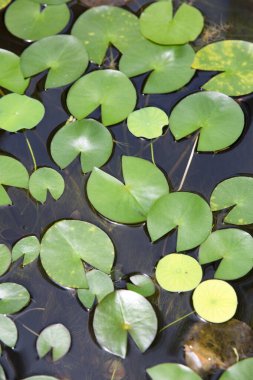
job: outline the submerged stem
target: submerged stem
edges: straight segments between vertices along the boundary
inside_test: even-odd
[[[195,313],[195,311],[193,311],[185,315],[170,323],[165,326],[161,329],[159,330],[159,334],[160,333],[169,327],[177,323],[191,315]]]
[[[26,137],[25,137],[28,148],[31,155],[34,167],[34,171],[38,170],[37,169],[37,165],[34,153],[32,147],[28,138]]]
[[[154,155],[154,151],[153,142],[150,143],[151,157],[152,161],[154,165],[156,165]]]
[[[197,144],[199,135],[197,134],[195,137],[194,142],[189,159],[188,160],[187,165],[186,167],[181,181],[179,187],[177,191],[180,191],[182,188],[189,171],[192,161],[194,154],[195,149]]]

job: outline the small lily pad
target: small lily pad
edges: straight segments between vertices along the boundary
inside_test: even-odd
[[[153,281],[149,276],[142,274],[136,274],[131,276],[130,276],[129,280],[132,281],[127,283],[127,289],[135,292],[145,297],[149,297],[153,295],[154,294],[156,289]]]
[[[158,1],[148,6],[142,13],[140,17],[140,25],[142,34],[148,39],[158,44],[167,45],[180,45],[195,40],[202,31],[204,24],[204,18],[199,10],[185,3],[181,5],[173,17],[173,7],[172,0],[168,0],[166,1]]]
[[[199,284],[202,278],[202,269],[198,262],[193,258],[184,254],[179,254],[173,253],[167,255],[161,259],[158,263],[156,270],[156,277],[157,281],[162,288],[168,291],[173,292],[184,292],[189,291],[196,288]]]
[[[87,309],[91,309],[94,303],[96,298],[95,294],[94,294],[88,289],[78,289],[77,292],[77,296],[82,305]]]
[[[233,317],[236,311],[237,307],[237,296],[232,286],[226,282],[221,280],[212,279],[203,282],[196,288],[193,294],[193,305],[195,310],[199,315],[199,316],[207,321],[214,323],[222,323],[227,321]]]
[[[0,314],[0,341],[2,342],[6,345],[11,348],[14,348],[16,344],[18,337],[18,332],[15,324],[11,319],[4,315]]]
[[[32,173],[29,182],[29,190],[32,196],[38,201],[42,203],[46,202],[48,191],[54,199],[57,200],[62,196],[65,188],[65,183],[63,178],[60,173],[55,170],[51,168],[44,167],[38,169]]]
[[[136,101],[136,91],[133,85],[126,75],[116,70],[97,70],[86,75],[79,79],[70,89],[67,98],[67,105],[70,112],[79,120],[86,117],[100,106],[101,106],[101,113],[102,123],[106,126],[112,125],[120,122],[127,118],[135,107]]]
[[[188,367],[185,366],[181,364],[173,363],[163,363],[147,369],[148,374],[152,380],[176,380],[174,379],[183,380],[201,380],[200,376],[199,376]]]
[[[0,380],[6,380],[6,376],[3,368],[0,364]],[[0,10],[1,8],[1,0],[0,2]]]
[[[13,247],[12,252],[12,261],[14,262],[16,261],[23,256],[24,256],[23,261],[23,266],[25,266],[29,264],[35,260],[39,255],[40,251],[40,243],[37,237],[35,236],[26,236],[18,241]]]
[[[6,273],[10,266],[11,262],[11,253],[9,249],[6,245],[2,244],[0,244],[0,276],[1,276]]]
[[[52,350],[52,357],[54,362],[62,358],[69,351],[71,344],[71,336],[68,329],[62,324],[58,323],[59,324],[54,324],[47,327],[41,332],[38,338],[36,343],[36,347],[39,357],[42,358]]]
[[[236,380],[240,379],[247,380],[251,380],[253,368],[253,358],[249,358],[242,360],[230,367],[223,373],[219,379],[220,380]]]
[[[24,379],[21,380],[58,380],[60,379],[50,376],[43,375],[39,375],[37,376],[28,377]]]
[[[13,53],[7,50],[0,49],[0,86],[8,90],[22,95],[27,88],[29,84],[29,79],[25,79],[21,71],[20,64],[20,57]]]
[[[156,315],[150,303],[142,296],[134,292],[127,290],[118,290],[105,297],[101,303],[99,303],[95,311],[93,323],[94,332],[97,340],[101,347],[115,355],[125,358],[127,350],[127,338],[128,332],[141,352],[145,352],[154,340],[157,332],[157,320]]]
[[[199,139],[197,149],[199,151],[215,151],[227,148],[235,142],[241,136],[244,126],[244,114],[240,106],[231,98],[223,94],[215,92],[200,92],[188,96],[178,103],[173,110],[170,116],[170,129],[176,140],[179,140],[198,130],[199,132]]]
[[[14,283],[8,282],[5,283],[1,283],[0,286],[0,314],[12,314],[17,312],[21,310],[29,303],[30,299],[30,295],[26,288],[21,285]]]

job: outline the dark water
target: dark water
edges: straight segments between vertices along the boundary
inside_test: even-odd
[[[73,292],[59,288],[46,277],[39,263],[35,262],[23,269],[16,263],[1,281],[14,281],[27,287],[31,294],[32,301],[26,310],[15,317],[19,332],[19,339],[15,350],[6,350],[1,360],[9,380],[18,380],[24,377],[39,374],[53,375],[63,380],[99,380],[112,378],[107,368],[115,360],[120,361],[124,380],[141,380],[147,377],[144,369],[162,362],[183,362],[182,338],[197,317],[192,316],[168,329],[158,336],[151,348],[143,355],[129,341],[129,351],[126,359],[122,361],[101,350],[96,343],[91,330],[92,314],[87,313],[77,301]],[[66,183],[66,189],[62,198],[56,202],[49,198],[45,205],[36,204],[26,192],[12,188],[8,190],[15,206],[0,208],[0,242],[10,246],[23,236],[34,234],[40,238],[51,223],[64,218],[80,219],[96,224],[108,233],[116,246],[116,276],[127,275],[137,271],[153,276],[156,262],[165,254],[175,250],[176,232],[152,245],[143,226],[132,227],[113,224],[100,217],[89,206],[84,189],[89,175],[82,175],[78,158],[74,163],[62,172]],[[215,185],[226,178],[240,174],[253,175],[253,127],[252,122],[253,96],[239,99],[245,112],[246,120],[246,128],[240,139],[232,148],[217,154],[195,154],[182,190],[197,192],[208,200]],[[64,103],[67,89],[43,91],[43,75],[39,75],[33,80],[28,93],[42,101],[46,108],[46,115],[42,122],[34,130],[15,134],[0,131],[0,151],[16,156],[32,172],[32,161],[25,140],[26,135],[29,139],[35,153],[38,166],[47,166],[57,169],[50,156],[49,143],[53,134],[69,117]],[[206,16],[207,28],[203,38],[196,42],[199,47],[212,39],[232,38],[253,41],[253,25],[250,15],[253,10],[253,0],[201,0],[193,2]],[[183,174],[193,143],[192,137],[179,142],[174,141],[168,130],[154,145],[155,159],[157,164],[167,175],[172,189],[177,190]],[[59,362],[53,363],[49,357],[39,360],[35,349],[36,335],[26,329],[24,325],[37,333],[48,325],[57,322],[63,323],[71,332],[73,345],[70,352]],[[116,142],[112,158],[103,169],[120,178],[120,157],[124,154],[150,159],[150,147],[148,141],[138,139],[131,135],[124,123],[110,128]],[[189,85],[174,94],[145,96],[141,94],[145,75],[133,80],[139,92],[138,107],[146,105],[158,106],[168,113],[179,100],[189,94],[198,90],[212,74],[204,73],[197,73]],[[157,311],[160,327],[191,311],[190,293],[176,294],[163,292],[152,301]],[[236,317],[241,320],[253,325],[253,303],[249,302],[253,295],[253,276],[251,272],[248,276],[232,283],[238,293],[239,305]],[[0,47],[20,54],[27,44],[6,32],[3,21],[4,12],[0,12]],[[138,12],[149,1],[128,2],[128,9]],[[73,17],[72,22],[86,7],[72,3]],[[213,265],[205,268],[205,279],[213,275]],[[222,217],[218,217],[218,227],[223,228]],[[251,227],[245,229],[251,233]],[[92,115],[98,118],[99,113]],[[41,308],[46,310],[31,310]]]

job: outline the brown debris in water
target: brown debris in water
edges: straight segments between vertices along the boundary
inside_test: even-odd
[[[219,24],[213,24],[215,23],[205,25],[205,27],[202,33],[198,39],[195,43],[197,47],[202,47],[211,43],[226,39],[226,34],[230,28],[230,25],[226,23],[221,23]]]

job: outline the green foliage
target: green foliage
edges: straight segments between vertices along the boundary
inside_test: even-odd
[[[16,261],[23,256],[24,256],[23,261],[23,266],[25,266],[31,263],[39,256],[40,250],[40,243],[37,237],[35,236],[26,236],[18,241],[13,247],[12,252],[12,261],[14,262]]]
[[[6,273],[10,266],[11,262],[11,253],[9,249],[6,245],[2,244],[0,244],[0,276],[1,276]]]
[[[34,376],[23,379],[21,380],[60,380],[56,378],[51,376],[41,375],[37,375],[39,376]]]
[[[2,366],[0,364],[0,380],[6,380],[6,378],[4,370]],[[0,1],[0,10],[1,8],[1,0]]]
[[[223,373],[219,379],[220,380],[236,380],[240,379],[247,380],[251,380],[253,368],[253,358],[248,358],[238,362],[230,367]]]
[[[44,167],[38,169],[32,173],[29,182],[29,190],[32,196],[38,201],[45,204],[47,196],[48,191],[54,199],[57,200],[61,197],[64,191],[65,187],[65,183],[63,178],[60,173],[55,170],[51,168]]]
[[[52,350],[52,357],[54,362],[62,358],[69,351],[71,344],[71,336],[68,329],[64,325],[57,323],[59,324],[54,324],[47,327],[41,332],[38,338],[36,343],[36,347],[39,357],[42,358]]]
[[[4,343],[6,345],[11,348],[14,348],[16,344],[18,337],[18,332],[15,324],[11,319],[4,315],[0,314],[0,341]],[[0,378],[1,380],[1,376]]]
[[[21,310],[29,303],[30,299],[30,295],[26,288],[25,288],[21,285],[15,283],[7,282],[5,283],[1,283],[0,286],[0,314],[12,314],[17,312]]]
[[[0,86],[10,91],[15,92],[22,95],[28,86],[30,80],[24,78],[20,68],[20,57],[15,54],[7,50],[0,49]]]
[[[0,10],[4,9],[11,1],[12,0],[0,0]],[[4,375],[0,374],[0,380],[2,380],[1,376],[2,376]],[[6,376],[2,377],[5,378],[5,377]]]
[[[149,276],[141,274],[138,274],[130,276],[129,280],[132,281],[127,283],[127,289],[135,292],[145,297],[149,297],[153,295],[154,294],[156,289],[154,284],[152,280]]]
[[[181,364],[173,363],[163,363],[147,369],[148,374],[152,380],[176,380],[174,379],[181,380],[201,380],[201,378],[194,372],[188,367],[185,366]]]

